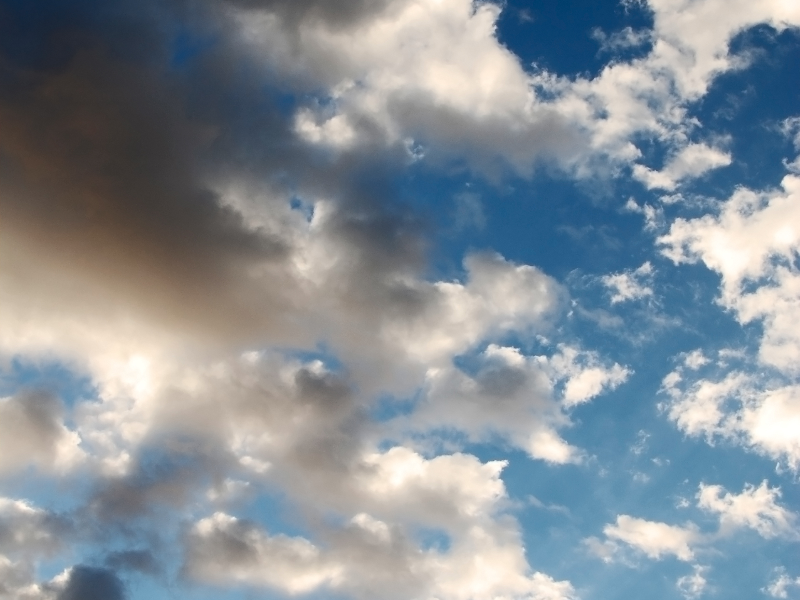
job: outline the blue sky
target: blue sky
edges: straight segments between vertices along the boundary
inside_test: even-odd
[[[778,0],[652,0],[490,3],[467,0],[262,0],[21,2],[1,0],[0,13],[0,600],[242,599],[551,600],[800,598],[800,368],[800,6]]]

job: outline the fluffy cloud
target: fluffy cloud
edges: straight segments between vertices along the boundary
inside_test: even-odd
[[[67,582],[66,576],[58,577],[49,583],[40,584],[35,581],[35,566],[39,560],[55,557],[66,548],[74,529],[73,525],[68,519],[32,505],[26,501],[0,497],[0,600],[62,600],[62,596],[58,595],[62,589],[62,584]],[[64,599],[77,597],[64,595]]]
[[[525,356],[516,348],[490,344],[484,352],[473,358],[470,368],[458,368],[454,364],[443,368],[433,368],[428,371],[425,392],[410,416],[400,420],[397,426],[399,430],[457,432],[465,434],[471,441],[487,441],[493,436],[501,436],[534,457],[554,463],[580,462],[582,451],[566,443],[558,434],[558,429],[569,426],[567,410],[619,385],[627,379],[629,371],[618,364],[606,365],[593,353],[561,344],[552,355]]]
[[[63,423],[64,410],[59,401],[50,395],[40,392],[23,392],[14,396],[0,399],[0,475],[23,468],[28,464],[34,464],[41,469],[63,472],[79,464],[85,456],[79,445],[81,439],[74,431],[70,431]]]
[[[702,595],[706,589],[707,585],[707,581],[704,575],[708,571],[708,567],[695,565],[692,574],[683,576],[678,579],[676,583],[678,588],[685,598],[690,599],[696,598]]]
[[[270,535],[253,524],[219,513],[198,522],[187,537],[186,573],[195,578],[218,583],[239,582],[297,593],[325,588],[345,592],[355,597],[373,597],[377,593],[390,598],[440,598],[448,600],[468,600],[485,597],[500,597],[551,600],[574,598],[571,584],[554,580],[541,573],[529,573],[514,520],[495,514],[506,491],[498,477],[502,464],[478,462],[474,457],[455,455],[426,459],[400,446],[385,453],[366,457],[366,464],[373,466],[361,476],[359,484],[365,493],[356,500],[381,514],[380,518],[366,512],[357,512],[345,520],[344,527],[320,531],[321,544],[280,534]],[[437,529],[445,526],[446,549],[421,545],[415,533],[420,524]]]
[[[759,193],[743,188],[736,191],[732,197],[721,205],[718,213],[690,220],[678,219],[671,225],[669,233],[659,238],[663,253],[677,263],[701,261],[722,276],[721,304],[735,311],[742,324],[761,319],[765,327],[759,355],[763,362],[790,373],[796,373],[800,351],[800,339],[793,324],[797,322],[800,279],[794,259],[800,248],[800,232],[794,223],[800,222],[800,178],[787,174],[781,184],[781,189]]]
[[[601,281],[611,292],[611,303],[614,304],[625,301],[642,299],[653,295],[653,291],[649,284],[649,280],[652,278],[653,270],[651,263],[649,261],[644,263],[636,269],[608,275],[602,277]]]
[[[795,527],[796,515],[783,507],[778,505],[776,501],[780,496],[780,488],[769,488],[764,480],[758,487],[747,485],[740,494],[732,494],[724,491],[721,486],[701,484],[698,494],[698,507],[719,515],[721,531],[743,527],[748,527],[757,531],[762,537],[769,538],[780,536],[798,537],[798,532]]]
[[[64,541],[64,534],[68,532],[70,528],[69,522],[40,508],[35,507],[24,501],[0,497],[0,552],[9,556],[18,556],[29,557],[53,555],[61,548]]]
[[[650,558],[659,559],[663,556],[672,555],[683,561],[690,561],[695,557],[691,546],[700,539],[700,535],[695,525],[683,527],[668,525],[664,523],[644,520],[626,515],[619,515],[615,524],[605,525],[603,532],[609,540],[622,542],[640,551]]]
[[[633,171],[634,177],[642,182],[649,189],[660,189],[671,191],[675,189],[680,181],[684,179],[697,177],[710,170],[729,165],[731,161],[731,155],[718,149],[702,144],[690,144],[680,149],[678,153],[669,160],[662,170],[656,171],[639,164],[635,165]]]
[[[762,588],[762,591],[775,598],[785,599],[789,597],[788,589],[795,587],[800,587],[800,577],[794,579],[787,574],[785,568],[778,568],[776,571],[776,577],[766,588]]]
[[[769,379],[746,370],[729,370],[723,377],[705,378],[694,376],[684,383],[680,368],[664,379],[664,388],[672,398],[668,415],[689,435],[719,436],[737,440],[761,453],[786,462],[794,470],[800,463],[800,439],[797,428],[800,418],[800,395],[796,381],[800,342],[796,324],[800,308],[800,276],[795,259],[800,249],[800,233],[795,225],[800,219],[799,204],[800,178],[790,173],[783,178],[780,189],[758,192],[742,188],[721,204],[717,212],[690,220],[678,219],[671,225],[669,233],[659,238],[663,253],[677,263],[700,261],[722,276],[720,304],[733,311],[742,324],[760,320],[762,327],[758,357],[761,363],[777,369],[783,379]]]
[[[696,495],[698,508],[719,516],[718,531],[713,534],[702,533],[696,524],[689,522],[682,526],[647,520],[627,515],[618,515],[615,523],[603,527],[604,540],[593,537],[587,538],[584,543],[588,550],[606,562],[611,562],[624,556],[621,543],[653,559],[659,560],[665,556],[673,556],[682,561],[694,561],[697,549],[705,549],[721,538],[729,537],[743,528],[754,529],[762,538],[769,539],[779,536],[794,539],[799,535],[795,525],[798,516],[777,503],[780,493],[780,488],[770,488],[765,480],[757,487],[747,483],[740,494],[727,492],[722,486],[701,484]],[[678,580],[678,586],[687,598],[699,595],[705,587],[704,567],[695,564],[695,572]]]
[[[718,379],[693,377],[687,381],[679,368],[664,379],[663,388],[672,399],[666,406],[668,415],[680,429],[690,435],[697,436],[703,435],[710,441],[717,437],[736,441],[760,453],[784,462],[791,468],[796,470],[800,461],[800,439],[797,433],[797,427],[800,422],[800,389],[795,385],[771,386],[751,375],[735,370]]]
[[[291,594],[308,592],[326,583],[334,585],[341,576],[341,568],[322,558],[319,548],[302,538],[292,538],[282,535],[272,537],[252,526],[223,513],[218,513],[200,521],[193,527],[188,544],[187,573],[190,577],[207,582],[229,583],[233,582],[275,587]]]
[[[278,492],[305,517],[306,537],[274,533],[222,511],[196,521],[186,536],[186,575],[214,583],[265,586],[290,594],[326,590],[357,597],[558,599],[575,596],[571,585],[530,569],[518,524],[506,513],[501,461],[483,462],[468,454],[424,455],[408,446],[433,430],[447,430],[481,443],[496,435],[554,465],[580,461],[583,452],[560,437],[572,409],[625,382],[630,369],[564,343],[544,357],[508,347],[510,336],[527,341],[551,326],[564,304],[564,289],[538,269],[485,251],[467,255],[462,279],[430,277],[424,223],[392,195],[397,169],[414,160],[436,165],[456,159],[493,176],[509,167],[527,177],[543,158],[582,175],[640,160],[632,139],[651,136],[668,148],[664,167],[634,167],[646,186],[670,189],[731,159],[722,151],[692,139],[693,124],[685,122],[686,104],[701,97],[713,76],[737,64],[726,49],[731,36],[752,22],[796,23],[797,11],[782,4],[744,7],[733,17],[718,2],[654,3],[655,31],[615,38],[605,49],[649,39],[654,48],[642,60],[614,61],[593,80],[526,71],[495,34],[500,7],[466,0],[199,2],[193,14],[176,16],[170,4],[117,2],[91,16],[76,4],[68,36],[32,19],[32,47],[64,46],[24,63],[2,50],[4,91],[0,103],[4,235],[0,237],[0,355],[54,359],[91,380],[98,393],[67,410],[50,397],[19,393],[0,401],[0,470],[4,475],[32,465],[62,473],[80,463],[89,480],[80,513],[92,526],[136,522],[142,538],[170,543],[166,521],[192,506],[192,518],[211,503],[228,511],[248,493]],[[124,596],[116,568],[153,572],[149,547],[139,555],[113,551],[104,568],[76,565],[50,582],[35,584],[34,562],[57,551],[66,523],[19,500],[0,500],[0,596],[54,600]],[[674,397],[675,419],[691,433],[745,435],[750,444],[797,463],[794,390],[785,387],[745,402],[731,422],[715,399],[735,392],[732,387],[703,394],[703,411]],[[766,305],[794,307],[793,237],[785,232],[764,252],[777,284],[735,306],[742,319],[765,321],[764,361],[789,371],[794,341]],[[697,531],[622,515],[604,530],[614,552],[623,543],[654,557],[691,558]],[[704,490],[703,502],[726,523],[745,523],[763,533],[779,526],[777,509],[748,487],[740,496]],[[215,42],[176,72],[173,32],[185,30]],[[620,301],[649,296],[645,266],[607,281]],[[777,218],[792,224],[793,178],[763,207],[737,209],[742,221],[781,205]],[[408,418],[381,421],[372,414],[381,395],[417,399]],[[686,248],[723,220],[710,219],[684,235],[677,224],[663,244]],[[305,103],[291,111],[269,95],[280,88]],[[702,33],[693,20],[715,10],[727,16]],[[448,541],[440,548],[423,541],[428,531]],[[693,245],[685,260],[707,260]]]
[[[744,65],[745,59],[728,54],[730,38],[748,27],[764,22],[780,29],[800,23],[799,11],[780,2],[726,6],[715,0],[696,2],[661,1],[648,3],[654,14],[654,31],[610,38],[628,40],[623,46],[648,40],[652,48],[645,57],[628,61],[612,61],[596,78],[569,78],[542,71],[527,72],[495,37],[495,26],[500,10],[496,5],[459,0],[440,2],[411,0],[394,2],[346,28],[316,18],[303,20],[288,28],[280,11],[266,10],[235,13],[244,37],[271,66],[323,85],[328,91],[326,102],[298,111],[294,128],[306,141],[344,150],[375,142],[410,145],[422,143],[426,158],[465,156],[479,169],[496,169],[499,158],[522,174],[530,174],[537,157],[555,158],[579,173],[591,172],[598,156],[631,163],[642,155],[633,142],[637,135],[647,135],[665,143],[671,157],[660,171],[637,163],[633,174],[651,188],[673,189],[682,181],[730,163],[730,155],[704,143],[690,141],[694,125],[685,119],[688,104],[702,98],[715,75]]]

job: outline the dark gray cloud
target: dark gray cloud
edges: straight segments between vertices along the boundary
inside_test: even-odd
[[[58,593],[55,600],[123,600],[127,597],[123,583],[114,571],[109,569],[82,565],[77,565],[71,568],[69,578],[63,590]]]
[[[14,35],[0,56],[0,129],[0,200],[8,233],[2,239],[3,267],[8,287],[26,309],[104,314],[111,320],[130,315],[207,340],[234,340],[240,343],[309,343],[302,321],[317,301],[305,297],[296,273],[297,231],[286,224],[292,214],[287,204],[292,194],[322,194],[335,201],[336,215],[328,222],[329,233],[353,255],[336,286],[347,303],[366,293],[365,303],[383,299],[407,306],[407,294],[386,284],[392,271],[422,268],[421,225],[392,203],[389,185],[397,156],[371,160],[369,149],[330,158],[296,140],[291,119],[275,90],[278,83],[243,54],[233,33],[213,22],[212,2],[186,11],[178,4],[118,2],[99,9],[94,3],[58,4],[59,19],[22,18],[9,9],[8,30],[25,21],[26,41]],[[235,182],[264,218],[260,224],[250,221],[221,196],[228,182]],[[338,3],[265,3],[269,9],[318,13],[326,18],[340,14]],[[191,42],[179,42],[177,17],[184,18]],[[354,15],[367,4],[344,2]]]
[[[224,0],[232,4],[245,9],[271,12],[281,17],[287,24],[296,25],[303,21],[321,21],[333,28],[347,27],[359,23],[363,20],[384,11],[394,0],[241,0]]]

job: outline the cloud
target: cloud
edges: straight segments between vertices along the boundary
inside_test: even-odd
[[[626,27],[620,31],[607,34],[597,27],[592,32],[592,37],[600,46],[599,53],[609,53],[611,54],[643,46],[651,41],[652,32],[648,30],[635,30],[630,27]]]
[[[66,543],[65,535],[71,531],[71,524],[68,520],[36,507],[25,501],[0,497],[0,553],[7,555],[25,557],[54,556]]]
[[[44,392],[24,391],[10,397],[0,399],[0,473],[4,474],[22,469],[29,464],[34,464],[42,470],[63,473],[81,463],[84,458],[84,453],[80,446],[80,436],[63,425],[64,410],[59,400]]]
[[[765,480],[757,487],[748,484],[740,494],[727,493],[722,486],[701,484],[697,497],[700,508],[719,515],[721,531],[743,527],[748,527],[755,530],[764,538],[771,538],[779,536],[798,537],[798,532],[795,525],[798,516],[779,505],[775,502],[781,493],[779,488],[770,488]]]
[[[0,500],[1,596],[55,600],[125,597],[120,577],[158,573],[158,543],[171,543],[176,515],[193,514],[186,538],[186,574],[195,580],[274,588],[289,594],[322,590],[353,597],[554,599],[575,597],[572,585],[531,569],[500,473],[506,464],[460,453],[426,455],[434,431],[456,432],[471,442],[504,441],[554,465],[582,461],[583,451],[562,439],[573,409],[623,384],[632,370],[576,345],[559,344],[565,289],[539,269],[486,251],[466,254],[462,276],[431,274],[429,227],[396,193],[397,174],[410,164],[463,166],[496,180],[508,169],[528,178],[543,161],[581,177],[635,170],[650,187],[673,188],[730,159],[723,151],[697,141],[686,107],[703,96],[712,77],[742,63],[727,54],[730,37],[751,24],[796,22],[796,10],[781,4],[740,5],[738,14],[711,0],[687,4],[654,2],[655,29],[608,38],[617,47],[649,38],[653,46],[644,57],[610,64],[595,78],[565,78],[525,67],[497,38],[498,5],[467,0],[305,1],[235,0],[197,3],[190,12],[161,2],[113,2],[100,8],[73,2],[54,26],[45,10],[24,19],[12,7],[0,30],[4,89],[0,103],[0,194],[4,223],[0,246],[0,355],[54,359],[91,380],[96,395],[68,409],[46,394],[16,393],[0,402],[0,472],[11,475],[33,464],[40,473],[62,475],[80,464],[85,497],[73,498],[88,531],[136,523],[134,549],[97,550],[106,567],[76,565],[47,583],[35,583],[35,563],[70,544],[71,522],[20,500]],[[745,388],[711,389],[699,407],[674,396],[675,419],[694,435],[739,436],[764,452],[796,462],[795,391],[789,386],[745,397]],[[767,306],[793,307],[792,241],[763,251],[776,283],[735,307],[742,320],[762,319],[766,326],[763,360],[789,372],[794,342]],[[653,557],[691,558],[697,531],[621,515],[600,544],[613,553],[624,544]],[[291,536],[232,515],[245,487],[252,494],[276,493],[300,513],[305,535]],[[776,509],[765,504],[748,518],[737,516],[759,489],[738,495],[707,492],[704,502],[728,524],[742,519],[760,532],[779,525]],[[619,302],[649,295],[644,267],[608,282]],[[645,165],[633,140],[654,139],[671,157],[660,171]],[[415,399],[407,419],[374,419],[378,399]],[[457,227],[482,226],[484,206],[465,196]],[[521,349],[543,330],[554,335],[554,349],[538,357]],[[684,248],[712,218],[682,238],[674,228],[664,246]],[[766,203],[790,204],[792,177]],[[197,52],[180,50],[184,38],[205,40]],[[742,402],[731,421],[722,408],[727,399]],[[661,215],[647,204],[641,211],[655,228]],[[757,218],[762,206],[739,209],[741,219]],[[710,33],[695,26],[698,16],[712,23]],[[38,53],[16,52],[20,38]],[[785,205],[776,219],[795,222]],[[722,20],[707,19],[712,8],[725,14]],[[442,547],[425,540],[431,530]]]
[[[487,441],[498,435],[535,458],[558,464],[582,461],[582,451],[566,442],[558,434],[557,430],[570,425],[565,411],[618,386],[627,379],[630,371],[617,364],[605,365],[596,354],[561,344],[551,355],[525,356],[516,348],[490,344],[483,352],[473,358],[470,368],[460,368],[454,364],[428,370],[425,391],[410,416],[398,420],[396,430],[414,433],[463,433],[471,441]]]
[[[701,539],[696,526],[690,524],[685,527],[673,526],[664,523],[644,520],[626,515],[619,515],[615,524],[606,525],[603,530],[608,539],[624,543],[640,551],[650,558],[657,559],[671,555],[683,561],[691,561],[695,557],[691,546]]]
[[[237,18],[243,35],[272,66],[315,81],[327,90],[323,102],[297,111],[294,130],[309,142],[347,152],[361,145],[420,143],[429,162],[466,158],[475,169],[494,174],[506,165],[522,175],[531,175],[537,162],[547,159],[580,176],[612,171],[618,163],[631,164],[642,157],[633,140],[642,135],[659,140],[672,157],[661,172],[637,163],[633,173],[650,188],[674,189],[679,183],[730,163],[729,154],[690,138],[697,124],[685,118],[688,106],[703,97],[715,76],[744,65],[744,58],[729,55],[728,44],[738,32],[763,22],[780,29],[800,23],[800,13],[780,2],[724,6],[717,0],[706,0],[690,4],[668,1],[650,3],[654,18],[654,30],[596,35],[607,48],[618,49],[650,41],[651,47],[645,56],[608,64],[596,78],[568,78],[537,69],[528,73],[496,38],[495,25],[501,11],[498,6],[457,0],[434,4],[409,0],[390,4],[385,11],[372,13],[355,28],[344,31],[320,21],[306,22],[299,31],[285,27],[277,11],[253,20],[251,12]],[[714,21],[713,27],[697,27],[697,23]],[[357,38],[359,53],[351,51]]]
[[[797,434],[797,426],[800,421],[800,411],[798,401],[800,390],[797,385],[770,386],[751,375],[734,370],[721,379],[714,379],[698,377],[686,383],[679,369],[664,378],[663,389],[672,399],[665,405],[670,419],[688,435],[697,436],[703,435],[710,442],[719,437],[737,442],[758,452],[784,462],[792,469],[796,470],[800,461],[800,439]]]
[[[683,576],[678,579],[676,584],[679,590],[685,598],[690,599],[700,597],[705,591],[707,587],[707,581],[704,575],[708,571],[708,567],[698,565],[694,565],[692,574]]]
[[[604,364],[596,352],[585,352],[566,345],[559,345],[559,352],[548,359],[539,359],[549,367],[556,376],[564,382],[562,404],[568,408],[587,402],[604,392],[613,390],[627,380],[633,371],[616,363],[609,365]]]
[[[771,539],[779,536],[789,539],[797,539],[798,533],[795,524],[798,516],[778,504],[780,488],[770,488],[765,480],[757,487],[747,483],[740,494],[729,493],[720,485],[700,484],[696,497],[698,507],[719,517],[718,529],[715,534],[702,533],[696,523],[688,522],[682,526],[671,525],[663,522],[647,520],[622,514],[617,516],[616,522],[603,527],[604,541],[592,536],[582,542],[589,552],[608,563],[620,560],[626,561],[621,543],[654,560],[660,560],[666,556],[673,556],[684,562],[694,562],[698,549],[707,550],[718,540],[728,538],[744,528],[754,529],[762,538]],[[694,573],[680,578],[677,584],[682,593],[688,598],[699,596],[705,588],[706,582],[704,575],[709,568],[694,564]],[[682,504],[688,507],[688,500]]]
[[[54,580],[53,584],[37,584],[35,580],[36,568],[40,561],[47,559],[55,559],[68,548],[75,532],[74,523],[67,517],[55,514],[23,500],[0,497],[0,600],[60,600],[55,596],[65,578]]]
[[[122,582],[114,572],[109,569],[77,565],[69,569],[69,574],[64,587],[56,596],[56,600],[122,600],[126,598],[125,589]]]
[[[653,269],[649,261],[644,263],[636,269],[608,275],[601,277],[601,282],[612,292],[611,299],[611,303],[614,304],[626,301],[642,299],[653,295],[653,290],[648,284],[652,277]]]
[[[515,521],[496,514],[506,489],[498,478],[502,463],[481,463],[471,456],[453,455],[428,459],[399,446],[386,452],[365,457],[367,467],[356,481],[362,491],[341,527],[319,532],[324,544],[317,545],[306,539],[278,534],[271,535],[254,525],[220,512],[196,523],[186,541],[186,574],[197,579],[219,583],[242,582],[256,587],[267,586],[294,593],[325,589],[343,592],[357,598],[370,598],[379,593],[388,598],[439,598],[457,600],[489,596],[550,600],[574,598],[570,583],[556,581],[542,573],[529,573]],[[413,534],[419,523],[443,532],[447,540],[445,547],[424,548]]]
[[[800,248],[800,232],[794,224],[800,221],[798,196],[800,192],[800,178],[786,174],[779,190],[755,192],[742,187],[720,206],[719,213],[688,220],[680,218],[673,222],[668,233],[658,239],[663,253],[677,264],[701,262],[722,276],[720,304],[734,311],[741,323],[761,320],[764,328],[759,355],[762,362],[791,374],[795,373],[800,355],[800,342],[792,325],[800,308],[797,291],[800,279],[794,259]]]
[[[322,558],[319,548],[301,538],[292,538],[282,535],[271,537],[254,527],[222,513],[218,513],[200,521],[194,526],[187,544],[188,553],[186,569],[188,576],[205,582],[230,583],[234,582],[275,587],[291,594],[308,592],[326,583],[335,583],[340,576],[341,568]]]
[[[794,579],[787,575],[785,567],[775,568],[775,579],[766,587],[761,591],[775,598],[779,598],[784,599],[789,597],[788,589],[794,587],[800,587],[800,577]]]
[[[682,148],[675,156],[671,157],[661,171],[655,171],[639,164],[635,165],[633,171],[633,176],[640,181],[649,189],[661,189],[669,191],[673,191],[682,179],[696,178],[711,170],[729,165],[731,161],[731,155],[718,149],[702,144],[691,144]]]

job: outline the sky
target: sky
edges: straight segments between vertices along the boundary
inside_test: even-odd
[[[506,0],[0,0],[0,600],[561,600],[800,599],[800,42],[800,4],[794,0]]]

